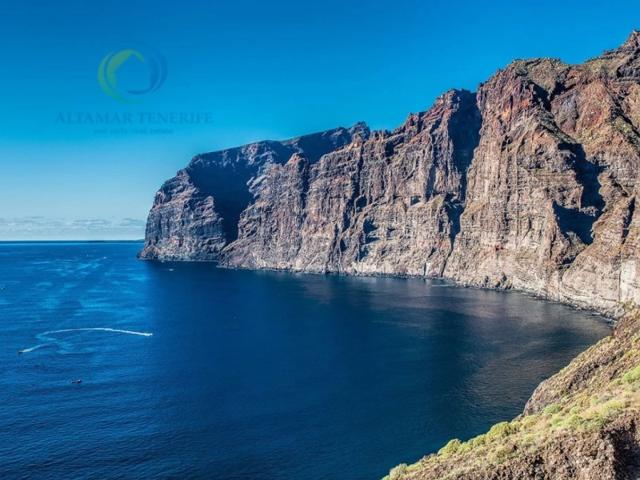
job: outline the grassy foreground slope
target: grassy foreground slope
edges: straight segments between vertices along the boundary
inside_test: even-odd
[[[465,442],[453,439],[436,454],[425,457],[413,465],[400,465],[392,469],[385,480],[452,479],[466,480],[557,479],[599,480],[639,479],[640,472],[640,310],[629,313],[619,321],[611,335],[581,354],[559,373],[540,384],[525,407],[524,413],[511,421],[496,424],[486,433]]]

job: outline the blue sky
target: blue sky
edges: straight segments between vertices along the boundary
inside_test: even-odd
[[[118,1],[100,2],[58,1],[5,2],[0,40],[3,66],[0,93],[3,114],[0,118],[0,239],[142,238],[144,220],[158,186],[187,163],[194,154],[267,138],[280,139],[364,120],[373,128],[394,128],[412,111],[426,110],[437,95],[452,87],[472,89],[514,58],[551,56],[576,64],[622,43],[634,28],[640,28],[640,11],[634,1],[611,1],[607,3],[568,1],[502,2],[403,0],[367,2],[328,0],[309,2],[251,0],[170,2],[154,1]],[[161,87],[132,104],[117,102],[102,91],[97,80],[98,65],[108,53],[128,48],[156,52],[167,61],[167,77]],[[210,120],[196,124],[163,126],[162,132],[144,132],[130,126],[116,132],[90,125],[61,123],[59,115],[84,113],[95,114],[206,112]],[[142,65],[130,61],[121,78],[135,83]]]

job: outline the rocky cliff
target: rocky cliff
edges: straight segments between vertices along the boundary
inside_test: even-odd
[[[357,138],[367,139],[370,131],[362,122],[349,129],[341,128],[284,141],[266,141],[249,144],[241,147],[195,156],[185,169],[179,171],[175,177],[165,182],[156,194],[153,206],[148,216],[144,246],[139,258],[167,261],[218,261],[222,249],[238,239],[238,225],[241,214],[255,199],[255,190],[271,167],[286,163],[293,155],[304,155],[310,163],[315,163],[324,154],[349,144]]]
[[[442,95],[428,111],[411,115],[397,130],[371,132],[362,124],[280,142],[262,142],[197,157],[158,191],[150,214],[142,258],[164,260],[209,260],[227,267],[363,274],[394,274],[442,277],[470,285],[517,289],[617,316],[627,311],[612,335],[581,355],[560,373],[539,385],[520,417],[497,425],[483,435],[467,441],[452,440],[437,454],[391,470],[388,479],[561,479],[606,480],[640,478],[640,312],[632,309],[640,303],[640,213],[636,207],[640,186],[640,32],[634,32],[622,46],[577,66],[550,59],[517,61],[497,73],[475,92],[451,91]]]
[[[165,260],[210,260],[229,267],[283,269],[314,272],[439,276],[472,285],[526,290],[545,297],[595,309],[611,315],[620,315],[622,304],[640,301],[640,280],[637,271],[640,214],[635,210],[640,150],[640,34],[635,31],[623,45],[581,65],[570,65],[551,59],[516,61],[481,85],[476,93],[452,90],[440,97],[428,111],[410,115],[402,126],[392,131],[371,132],[362,124],[280,142],[263,142],[199,156],[160,188],[150,212],[142,258]]]

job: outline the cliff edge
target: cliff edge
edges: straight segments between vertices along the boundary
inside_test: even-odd
[[[518,60],[498,72],[474,92],[452,90],[439,97],[428,111],[409,115],[404,124],[392,131],[371,132],[363,123],[281,142],[267,141],[198,156],[158,191],[148,221],[142,259],[163,260],[214,261],[224,267],[360,274],[396,274],[448,278],[464,284],[498,288],[513,288],[621,318],[613,334],[576,358],[566,369],[539,385],[520,417],[494,426],[488,433],[467,441],[452,440],[438,452],[412,465],[392,468],[388,480],[447,479],[562,479],[607,480],[640,478],[640,313],[633,308],[640,303],[640,213],[636,207],[640,185],[640,32],[634,31],[622,46],[577,66],[553,59]]]
[[[409,115],[404,124],[392,131],[370,132],[363,123],[281,142],[267,141],[198,156],[159,190],[149,215],[142,258],[160,260],[204,260],[235,268],[260,268],[355,274],[390,274],[441,277],[476,286],[518,289],[619,317],[625,303],[640,303],[638,264],[640,214],[636,209],[640,150],[640,34],[635,31],[623,45],[581,65],[569,65],[554,59],[515,61],[472,92],[455,90],[443,94],[428,111]]]

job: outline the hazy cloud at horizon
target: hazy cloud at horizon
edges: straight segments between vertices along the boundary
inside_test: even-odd
[[[82,218],[77,219],[59,218],[52,218],[41,216],[26,216],[10,218],[0,218],[0,240],[129,240],[142,239],[144,236],[145,220],[132,218]]]

